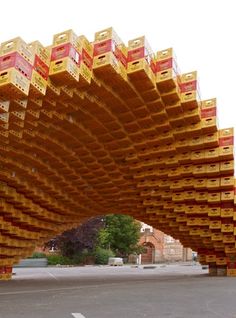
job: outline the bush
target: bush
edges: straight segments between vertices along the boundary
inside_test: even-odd
[[[28,258],[46,258],[47,257],[46,254],[45,254],[41,252],[34,252],[31,257]]]
[[[98,264],[104,265],[108,264],[108,261],[109,257],[113,257],[116,255],[113,252],[113,251],[105,249],[98,247],[95,251],[95,255],[94,253],[95,259],[95,263]]]
[[[48,261],[48,265],[58,265],[56,264],[65,265],[78,265],[85,264],[88,257],[93,257],[91,254],[86,251],[81,252],[83,253],[78,253],[74,255],[71,257],[64,256],[60,254],[52,254],[47,256]]]
[[[71,261],[74,265],[78,265],[84,263],[85,258],[86,256],[80,253],[76,253],[78,254],[75,254],[71,260]]]
[[[74,262],[68,258],[64,256],[57,254],[53,254],[55,255],[49,255],[47,256],[48,264],[49,265],[59,265],[57,264],[64,265],[70,265]]]

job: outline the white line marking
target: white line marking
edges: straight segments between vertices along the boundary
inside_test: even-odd
[[[87,318],[85,316],[80,313],[73,313],[71,314],[75,317],[73,318]]]
[[[0,292],[0,296],[26,294],[52,292],[69,291],[76,290],[80,290],[86,288],[98,288],[101,286],[112,286],[114,287],[123,285],[123,288],[128,288],[127,283],[126,281],[122,281],[115,283],[116,282],[110,283],[104,283],[104,281],[99,283],[101,284],[95,284],[78,286],[70,287],[53,288],[47,289],[42,289],[20,290],[14,291]],[[152,277],[150,278],[144,279],[142,278],[138,279],[130,280],[130,283],[141,284],[145,282],[150,282],[152,281]],[[186,278],[190,275],[186,273],[184,273],[185,275],[183,276],[173,273],[170,275],[164,277],[170,279],[174,278],[178,278],[183,277],[181,278]],[[22,278],[21,280],[17,280],[18,282],[22,282],[23,284],[24,280]],[[196,275],[202,276],[201,275],[203,274],[196,273]],[[161,276],[162,275],[157,275],[158,280]]]
[[[49,275],[54,279],[58,281],[58,280],[52,273],[48,272]]]
[[[22,290],[16,291],[10,292],[12,291],[6,292],[0,292],[0,296],[10,295],[25,294],[39,293],[52,292],[59,291],[57,292],[63,291],[76,290],[80,290],[84,288],[97,288],[101,286],[100,284],[98,285],[94,285],[90,284],[92,285],[87,285],[72,287],[53,288],[48,289],[30,290]],[[111,286],[118,286],[121,284],[119,283],[112,283],[108,285]],[[126,285],[127,285],[127,282],[122,282]],[[103,286],[106,285],[108,284],[103,284]]]

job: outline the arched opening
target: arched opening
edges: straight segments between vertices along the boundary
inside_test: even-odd
[[[165,233],[153,227],[126,215],[117,214],[113,214],[112,229],[112,233],[116,235],[115,238],[106,239],[106,221],[107,217],[112,217],[112,215],[94,217],[84,222],[78,227],[66,231],[60,235],[50,240],[47,244],[36,248],[36,252],[43,252],[46,256],[55,255],[62,252],[63,256],[70,256],[76,254],[76,263],[79,259],[79,264],[90,265],[96,263],[96,245],[107,251],[100,251],[103,253],[111,253],[110,257],[122,257],[124,263],[137,264],[141,265],[146,264],[152,264],[183,261],[192,261],[192,250],[189,248],[184,248],[180,241]],[[128,240],[130,243],[130,247],[126,246],[126,249],[120,249],[122,244],[128,244]],[[133,222],[138,225],[135,232],[135,226],[131,223]],[[103,243],[97,243],[102,237]],[[101,230],[102,236],[99,236]],[[103,264],[107,264],[106,260]],[[129,232],[133,233],[131,236]],[[54,258],[54,262],[57,260]],[[50,265],[56,265],[55,263]]]
[[[4,278],[10,278],[8,271],[22,258],[30,255],[38,242],[42,244],[67,229],[77,226],[90,217],[108,213],[128,214],[178,239],[185,247],[189,246],[199,254],[201,264],[229,267],[229,275],[236,275],[235,220],[234,216],[236,201],[234,171],[234,132],[232,128],[218,130],[216,99],[199,101],[197,72],[179,74],[172,48],[153,54],[143,37],[129,41],[127,47],[118,37],[113,28],[96,32],[94,42],[89,41],[83,36],[79,37],[71,30],[54,35],[53,52],[36,44],[29,53],[32,66],[36,52],[43,51],[47,61],[43,89],[39,89],[34,76],[30,79],[32,67],[30,67],[23,86],[14,80],[19,70],[14,69],[13,73],[3,71],[4,81],[0,84],[1,96],[1,125],[0,188],[1,198],[0,229],[0,269]],[[77,59],[81,55],[76,51],[76,63],[69,55],[63,62],[55,52],[61,52],[61,40],[66,45],[79,47],[90,62]],[[18,38],[2,44],[10,55],[8,44],[18,41],[24,46],[28,45]],[[104,34],[109,44],[107,53],[99,51],[104,45]],[[19,55],[23,52],[15,52],[18,43],[9,48]],[[142,58],[136,52],[146,52]],[[81,72],[83,66],[87,72]]]

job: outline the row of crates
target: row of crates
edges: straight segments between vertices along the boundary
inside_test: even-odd
[[[12,39],[1,44],[0,51],[0,91],[11,99],[16,96],[23,98],[27,96],[40,97],[45,96],[47,89],[57,92],[53,84],[60,86],[66,85],[80,87],[90,85],[92,77],[92,70],[99,74],[101,67],[111,65],[126,80],[128,74],[139,82],[141,80],[144,87],[147,76],[153,84],[158,83],[159,90],[163,93],[171,89],[175,90],[177,85],[180,99],[188,110],[197,107],[197,101],[193,101],[194,97],[198,99],[199,91],[197,81],[197,72],[187,73],[181,76],[178,68],[173,50],[171,49],[160,51],[154,54],[145,37],[140,37],[129,41],[127,46],[123,43],[112,28],[96,32],[94,42],[89,42],[85,36],[77,36],[71,29],[54,35],[52,45],[45,47],[38,41],[27,44],[20,38]],[[151,89],[153,97],[160,96],[156,90]],[[171,98],[168,93],[166,99]]]

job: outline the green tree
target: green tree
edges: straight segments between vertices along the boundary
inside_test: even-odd
[[[123,256],[121,257],[127,256],[132,253],[139,252],[140,246],[139,248],[138,243],[140,236],[140,223],[135,220],[130,216],[126,215],[112,214],[114,215],[107,215],[105,218],[105,228],[101,229],[99,233],[98,240],[98,246],[106,249],[110,249],[115,252],[116,256]]]

